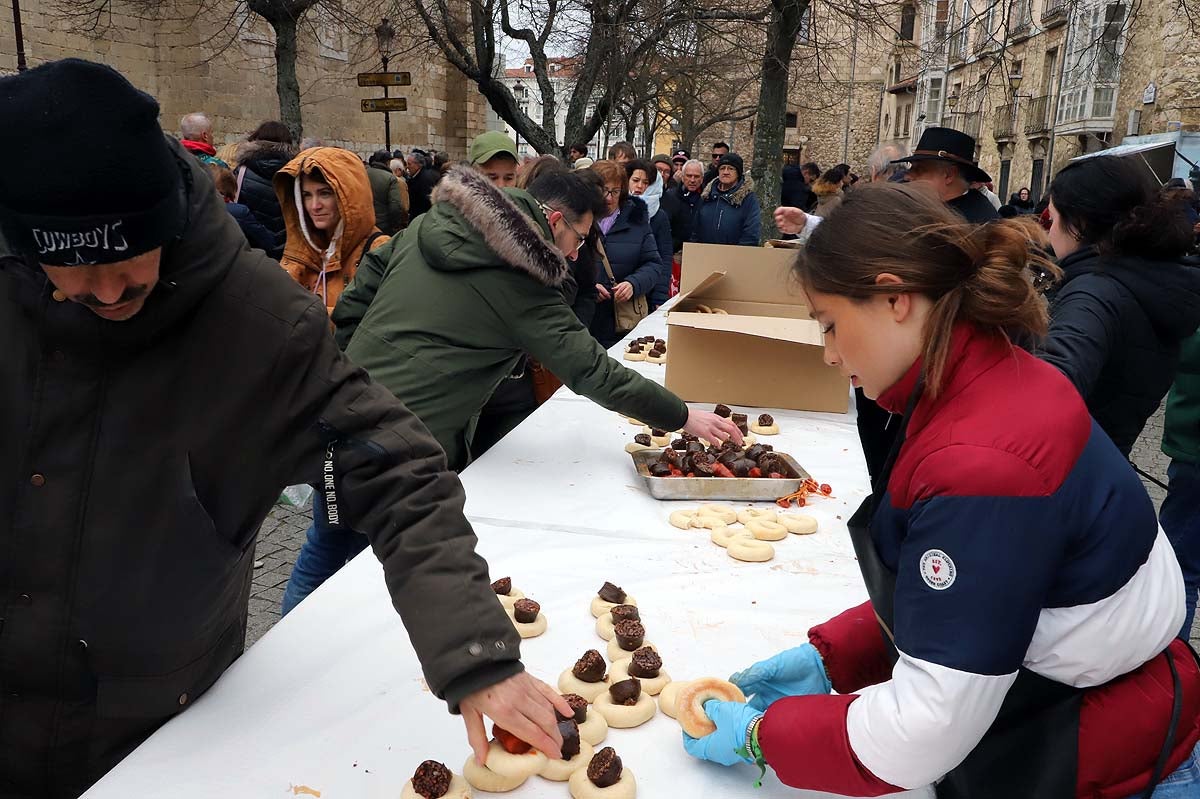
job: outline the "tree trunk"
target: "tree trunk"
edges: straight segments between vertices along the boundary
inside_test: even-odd
[[[762,73],[758,112],[754,131],[754,152],[751,173],[762,209],[762,229],[764,238],[774,238],[779,235],[774,223],[774,210],[779,205],[781,193],[782,152],[784,137],[789,72],[794,44],[800,31],[802,16],[810,0],[773,0],[773,8],[767,31],[767,41],[762,64]]]
[[[299,142],[303,136],[303,128],[299,86],[296,72],[298,20],[283,16],[269,21],[275,32],[276,41],[275,50],[277,77],[277,92],[280,109],[280,119],[291,131],[295,141]]]

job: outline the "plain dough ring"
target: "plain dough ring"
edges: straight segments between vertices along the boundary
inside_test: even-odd
[[[724,522],[724,517],[708,514],[694,516],[691,521],[692,528],[701,528],[713,530],[723,527],[727,527],[728,523]]]
[[[814,517],[801,514],[788,514],[778,514],[778,521],[786,527],[789,533],[800,535],[809,535],[817,532],[818,528],[818,522]]]
[[[463,776],[451,772],[451,781],[447,791],[441,799],[472,799],[471,787]],[[404,786],[400,799],[423,799],[423,797],[414,790],[411,778]]]
[[[659,708],[664,714],[673,719],[677,718],[677,697],[680,690],[687,685],[686,681],[674,681],[667,684],[658,695]]]
[[[729,544],[738,539],[754,539],[747,529],[741,528],[731,528],[725,525],[721,525],[718,527],[714,527],[710,535],[710,539],[712,543],[722,548],[728,548]]]
[[[610,694],[606,693],[599,696],[593,705],[593,709],[605,718],[610,728],[627,729],[639,726],[652,719],[657,712],[657,706],[654,699],[644,691],[639,696],[637,703],[632,706],[618,705],[613,702]]]
[[[769,543],[752,538],[742,537],[730,542],[726,550],[731,558],[745,562],[765,562],[774,558],[775,552],[774,547]]]
[[[498,600],[506,610],[511,610],[516,601],[525,598],[525,594],[518,589],[512,588],[509,594],[503,595],[497,595]]]
[[[594,618],[598,618],[611,612],[612,608],[620,604],[624,604],[637,606],[637,602],[635,598],[627,595],[625,601],[618,603],[608,602],[602,599],[597,595],[591,601],[590,611]]]
[[[504,793],[512,791],[524,784],[528,778],[515,778],[505,777],[477,763],[472,754],[467,760],[463,768],[463,777],[469,785],[478,790],[489,793]]]
[[[643,451],[656,450],[663,448],[661,446],[645,445],[634,442],[630,442],[625,445],[624,449],[626,452],[631,454]]]
[[[627,768],[623,768],[622,774],[618,782],[611,786],[602,789],[595,786],[587,777],[587,768],[576,771],[571,775],[568,785],[571,796],[575,799],[636,799],[637,793],[636,781],[632,773]]]
[[[536,774],[542,770],[548,758],[545,754],[535,749],[523,754],[513,754],[504,749],[494,738],[489,744],[485,767],[490,771],[504,777],[525,779]]]
[[[677,719],[684,731],[693,738],[702,738],[715,731],[716,727],[706,714],[703,707],[704,703],[710,700],[745,702],[746,698],[741,689],[732,683],[718,678],[703,678],[688,683],[680,689],[676,698]]]
[[[613,639],[609,641],[607,652],[608,660],[612,663],[625,659],[631,658],[634,650],[626,650],[620,647],[619,643],[614,635]],[[657,653],[657,648],[647,640],[634,649],[649,647]],[[608,681],[611,683],[611,674]]]
[[[516,622],[514,612],[508,609],[507,613],[515,628],[521,638],[525,639],[538,637],[546,632],[548,625],[545,615],[539,612],[534,622],[526,623]]]
[[[763,520],[751,520],[745,524],[746,529],[752,534],[754,538],[760,541],[776,541],[785,539],[788,535],[788,531],[787,527],[777,521]]]
[[[594,702],[596,697],[608,689],[609,683],[607,678],[595,683],[588,683],[581,680],[574,675],[571,669],[567,669],[559,676],[558,687],[561,693],[573,693],[579,695],[589,702]]]
[[[774,511],[760,508],[749,507],[738,511],[737,520],[744,525],[751,521],[777,521],[778,514]]]
[[[623,353],[624,360],[637,362],[646,361],[646,354],[642,352],[631,352],[626,349]]]
[[[724,524],[732,524],[737,522],[737,513],[735,509],[727,505],[711,504],[700,505],[696,512],[697,516],[717,516]]]
[[[598,746],[607,738],[608,726],[606,719],[599,713],[589,706],[586,713],[584,723],[578,725],[581,740],[594,746]]]
[[[774,424],[767,426],[760,425],[756,423],[752,423],[748,426],[750,431],[759,435],[766,435],[770,436],[779,434],[779,428],[777,424]]]
[[[672,512],[669,517],[669,521],[672,526],[681,529],[692,529],[691,521],[698,515],[696,510],[692,509],[690,510],[677,510]]]
[[[539,772],[539,776],[555,782],[566,782],[575,771],[586,768],[594,755],[594,750],[591,744],[583,740],[581,736],[579,753],[569,760],[553,759],[548,759],[546,766]]]
[[[672,681],[666,670],[660,669],[659,676],[651,678],[639,677],[643,695],[656,696]],[[628,671],[632,658],[627,658],[614,662],[610,673],[610,679],[613,684],[630,678]]]
[[[596,625],[596,631],[599,637],[606,641],[611,641],[615,636],[615,625],[611,613],[600,616],[597,620]]]

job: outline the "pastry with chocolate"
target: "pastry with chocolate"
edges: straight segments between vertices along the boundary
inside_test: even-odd
[[[590,649],[584,653],[572,668],[563,672],[558,681],[558,687],[564,694],[571,693],[576,694],[588,701],[595,701],[596,697],[607,690],[608,684],[606,678],[607,665],[602,655],[596,649]]]
[[[646,360],[646,355],[643,351],[643,344],[639,342],[632,342],[623,353],[623,359],[637,362]]]
[[[599,696],[594,703],[594,710],[604,716],[610,727],[625,729],[638,726],[653,717],[658,707],[648,693],[643,692],[640,679],[634,678],[627,678],[619,682],[615,682],[610,685],[608,692]]]
[[[595,753],[590,744],[582,740],[579,726],[572,718],[558,723],[558,729],[563,741],[560,759],[550,759],[539,775],[552,781],[566,782],[574,772],[585,768]]]
[[[563,698],[573,710],[573,714],[569,717],[565,717],[556,710],[556,717],[558,721],[564,721],[569,718],[574,720],[578,724],[582,724],[586,719],[589,702],[578,694],[569,693],[563,695]]]
[[[609,679],[614,686],[631,677],[639,680],[643,692],[651,696],[659,694],[672,679],[664,669],[660,655],[652,647],[641,647],[633,652],[631,657],[616,661],[610,671]]]
[[[625,620],[614,623],[614,637],[609,642],[607,652],[609,660],[613,662],[629,657],[633,651],[644,646],[653,646],[645,641],[645,630],[643,624],[637,620]]]
[[[592,600],[590,608],[593,617],[598,618],[602,615],[609,613],[614,606],[620,604],[637,605],[636,600],[628,596],[623,589],[606,581]]]
[[[492,583],[492,589],[496,593],[497,597],[506,610],[510,610],[517,600],[524,598],[525,596],[520,590],[513,587],[511,577],[503,577]]]
[[[611,641],[615,634],[614,627],[616,623],[626,620],[640,621],[640,615],[637,607],[630,605],[616,605],[609,613],[597,618],[596,630],[597,634],[606,641]]]
[[[779,428],[771,414],[762,414],[758,416],[756,423],[750,425],[750,429],[755,433],[761,435],[777,435],[779,432]]]
[[[537,637],[541,635],[546,631],[548,624],[546,617],[540,612],[541,608],[540,604],[528,598],[523,598],[515,602],[512,608],[508,612],[518,633],[522,639]]]
[[[401,799],[469,799],[472,795],[470,786],[464,778],[451,772],[444,764],[428,759],[418,766],[413,776],[405,785],[401,794]]]

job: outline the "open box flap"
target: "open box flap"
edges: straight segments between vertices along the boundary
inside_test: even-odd
[[[667,317],[668,327],[683,327],[732,333],[823,347],[823,339],[819,324],[812,320],[783,318],[779,317],[692,313],[674,311]]]

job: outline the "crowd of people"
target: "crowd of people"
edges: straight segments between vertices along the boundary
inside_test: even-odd
[[[25,155],[0,178],[0,333],[9,343],[0,434],[12,447],[0,470],[0,601],[0,790],[16,796],[75,797],[210,686],[241,652],[256,531],[284,485],[316,485],[313,520],[283,599],[286,614],[366,546],[372,546],[432,692],[463,718],[476,755],[486,755],[485,717],[552,757],[562,744],[555,714],[575,715],[560,694],[523,670],[517,633],[497,602],[464,510],[458,473],[561,386],[650,426],[741,445],[741,430],[625,367],[605,352],[676,292],[683,244],[760,245],[762,208],[740,154],[718,141],[707,165],[684,151],[646,158],[625,141],[593,160],[586,145],[524,162],[504,133],[478,135],[461,164],[431,150],[358,155],[265,121],[243,141],[218,149],[206,114],[184,116],[176,138],[162,135],[158,103],[109,67],[69,58],[0,80],[0,103],[21,123],[0,130]],[[1001,204],[967,134],[930,127],[911,153],[888,144],[870,155],[861,178],[848,166],[788,165],[775,224],[800,245],[792,274],[825,338],[826,361],[854,385],[860,437],[873,492],[847,523],[870,600],[809,631],[809,641],[732,675],[750,700],[705,704],[716,732],[683,741],[689,754],[721,764],[757,763],[797,788],[871,797],[937,782],[938,797],[1200,797],[1200,668],[1187,643],[1200,590],[1200,274],[1193,255],[1200,223],[1189,184],[1161,186],[1138,161],[1102,155],[1063,167],[1039,204],[1024,187]],[[1168,407],[1163,448],[1172,457],[1168,495],[1158,515],[1127,456],[1165,395]],[[84,138],[101,154],[87,171],[55,159],[68,138]]]

